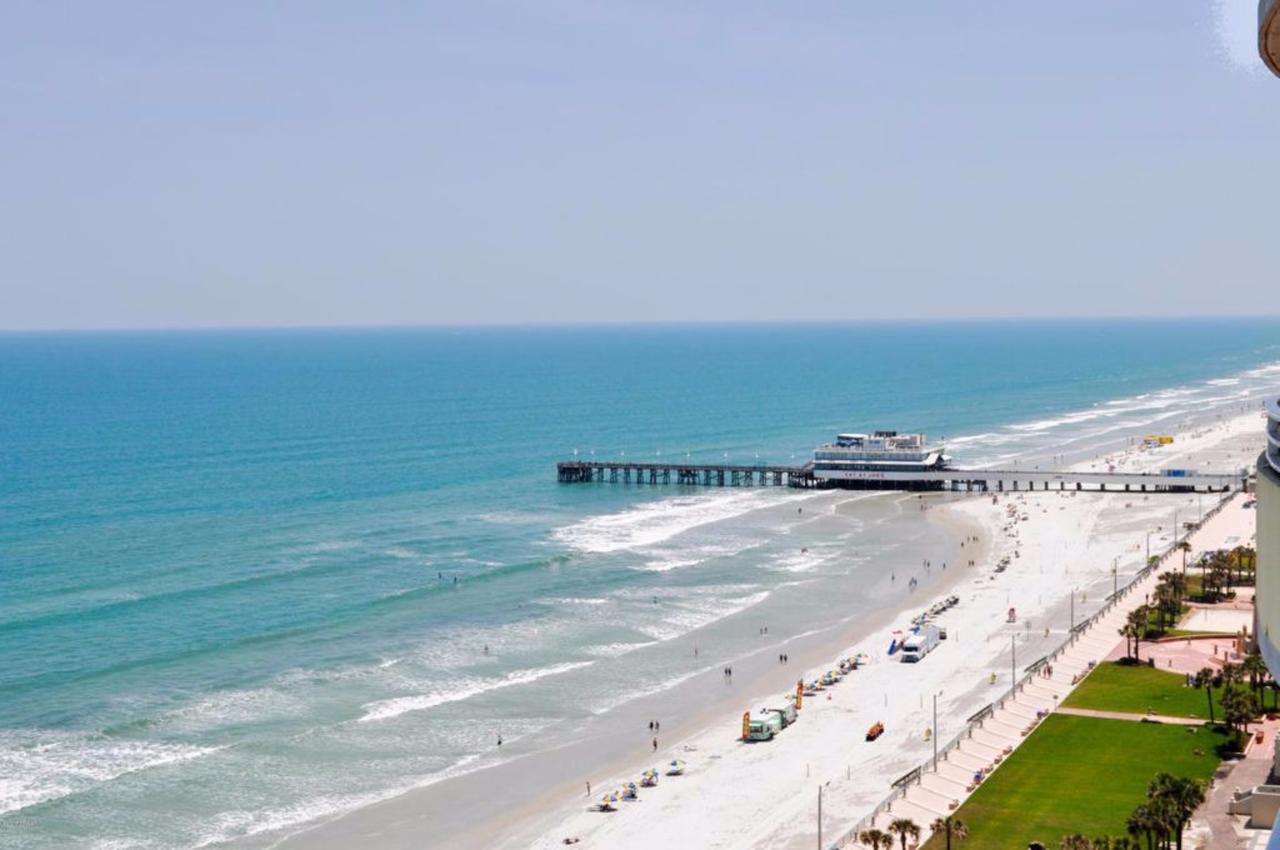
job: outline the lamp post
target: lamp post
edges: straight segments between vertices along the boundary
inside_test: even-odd
[[[818,786],[818,803],[817,826],[817,846],[818,850],[822,850],[823,845],[822,836],[822,785]]]
[[[935,773],[937,770],[938,748],[937,708],[937,699],[938,693],[934,692],[933,697],[933,769]]]
[[[1014,686],[1016,686],[1016,634],[1011,636],[1011,691]]]

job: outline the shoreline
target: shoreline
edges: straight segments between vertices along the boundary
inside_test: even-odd
[[[584,846],[628,848],[642,844],[634,830],[652,834],[642,826],[616,827],[627,820],[651,822],[654,812],[636,813],[637,803],[610,817],[584,811],[589,803],[582,782],[591,776],[610,776],[603,784],[592,780],[592,798],[624,778],[634,778],[641,768],[665,762],[691,744],[703,755],[713,746],[725,751],[710,755],[720,773],[729,754],[725,747],[739,716],[733,705],[755,707],[764,696],[785,689],[801,670],[829,669],[832,659],[872,645],[874,636],[902,623],[905,617],[972,578],[974,598],[984,596],[987,609],[1003,607],[989,593],[1004,591],[1008,603],[1015,589],[1021,593],[1018,610],[1034,613],[1041,622],[1065,620],[1069,590],[1063,590],[1061,578],[1045,587],[1026,574],[1032,562],[1044,563],[1064,558],[1068,577],[1072,562],[1084,558],[1087,549],[1073,550],[1062,548],[1049,552],[1031,536],[1023,539],[1018,528],[1009,535],[1001,514],[1013,502],[1026,502],[1028,494],[1043,517],[1054,505],[1077,524],[1067,534],[1083,540],[1091,523],[1101,522],[1104,514],[1112,525],[1105,535],[1115,558],[1125,557],[1128,563],[1141,560],[1142,553],[1129,544],[1119,545],[1118,537],[1135,536],[1142,530],[1161,529],[1157,511],[1174,497],[1158,496],[1153,504],[1142,494],[1073,495],[1056,493],[954,494],[927,494],[885,493],[880,501],[902,508],[907,502],[932,505],[926,520],[951,540],[945,559],[958,565],[962,560],[955,556],[958,529],[980,528],[985,550],[977,557],[979,572],[1003,556],[1027,545],[1015,567],[1023,567],[1022,575],[993,578],[960,567],[944,577],[936,576],[900,604],[853,616],[781,643],[796,655],[796,666],[779,669],[761,663],[761,656],[773,653],[779,644],[753,651],[733,663],[754,671],[745,689],[734,686],[733,697],[720,691],[677,722],[665,721],[676,744],[651,757],[644,746],[624,746],[601,761],[590,738],[448,779],[354,811],[287,836],[270,846],[289,847],[343,847],[364,842],[380,848],[451,846],[550,847],[566,837],[581,837]],[[898,768],[916,764],[921,746],[919,742],[885,743],[882,757],[860,766],[860,782],[852,780],[852,765],[843,768],[850,780],[846,789],[837,781],[827,780],[836,812],[828,817],[834,835],[855,818],[858,806],[872,807],[885,792],[868,790],[873,786],[884,789]],[[1147,456],[1131,447],[1105,456],[1100,453],[1074,464],[1077,469],[1112,461],[1117,453],[1123,466],[1167,465],[1176,458],[1206,450],[1204,437],[1213,437],[1213,445],[1231,439],[1231,432],[1244,422],[1257,429],[1253,412],[1196,425],[1179,432],[1179,451]],[[747,748],[754,760],[762,759],[776,769],[796,769],[797,749],[810,753],[823,742],[821,733],[790,746],[791,753],[780,749],[801,736],[816,712],[802,714],[802,721],[772,744]],[[706,684],[720,678],[706,670],[659,692],[620,706],[607,714],[633,715],[637,725],[660,711],[653,709],[670,690],[681,689],[715,694]],[[787,846],[787,836],[795,838],[796,805],[799,801],[791,792],[769,832],[753,836],[736,835],[728,846]],[[479,823],[460,832],[447,829],[440,835],[441,819],[455,814],[450,805],[485,799],[490,813]],[[646,798],[699,797],[701,818],[723,822],[706,811],[708,801],[685,778],[663,781],[658,789],[647,789]],[[994,645],[993,633],[1007,630],[989,625],[984,639],[981,626],[967,625],[950,645],[972,645],[973,632],[978,632],[980,645],[968,653],[975,657],[1009,652]],[[1099,573],[1096,552],[1078,579],[1086,585],[1086,596],[1100,602],[1110,588],[1110,571]],[[975,683],[954,697],[955,675],[947,692],[947,708],[957,707],[957,718],[968,714],[959,705],[978,705],[987,686]],[[505,782],[540,783],[538,795],[509,809]],[[907,724],[917,723],[924,706],[923,696],[912,706],[918,686],[894,707]],[[837,700],[856,690],[864,671],[857,671],[833,692]],[[574,769],[573,762],[595,758],[604,768]],[[534,765],[536,757],[553,766],[554,778]],[[806,784],[815,785],[822,775],[816,770],[811,777],[805,760]],[[1077,613],[1082,619],[1095,607],[1083,603]],[[807,839],[797,840],[796,847],[812,846],[811,831]],[[873,664],[870,670],[888,673],[888,664]],[[1030,588],[1042,591],[1034,600],[1025,591]],[[999,507],[992,511],[991,495],[998,495]],[[940,723],[939,737],[944,740],[950,736]],[[1063,630],[1053,627],[1054,641]],[[835,729],[828,717],[822,725]],[[698,827],[686,814],[685,823]],[[884,707],[890,707],[887,690]],[[1027,638],[1032,637],[1028,619]],[[1217,435],[1225,427],[1227,435]],[[1041,520],[1028,522],[1033,527]]]
[[[607,789],[610,777],[637,772],[656,761],[646,746],[637,743],[590,770],[563,765],[595,755],[592,739],[533,753],[436,782],[356,810],[285,837],[269,846],[281,848],[343,848],[374,840],[383,850],[463,846],[527,847],[578,798],[585,807]],[[791,689],[800,671],[822,666],[843,648],[887,630],[905,614],[927,606],[937,594],[945,594],[967,577],[961,569],[949,570],[935,574],[915,592],[905,595],[903,605],[866,614],[855,614],[733,659],[736,680],[727,687],[714,668],[608,711],[605,716],[634,716],[637,727],[644,717],[663,714],[660,704],[677,688],[713,695],[694,711],[675,721],[664,721],[663,739],[656,762],[663,763],[680,755],[682,745],[720,723],[729,714]],[[463,831],[435,836],[441,818],[451,817],[454,804],[486,799],[504,805],[503,782],[545,779],[548,760],[559,773],[572,772],[518,807]],[[933,560],[957,561],[964,531],[982,534],[981,525],[935,508],[924,512],[926,521],[947,538],[945,547],[933,553]],[[914,507],[922,495],[888,491],[874,496],[879,505],[893,505],[903,514],[907,503]],[[961,500],[959,494],[929,493],[924,499],[944,504]],[[779,668],[772,657],[780,646],[792,657],[787,665]],[[592,782],[592,798],[585,797],[585,781]],[[745,679],[738,671],[751,671]],[[395,835],[384,828],[394,825]]]

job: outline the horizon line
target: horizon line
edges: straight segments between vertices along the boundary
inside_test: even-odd
[[[817,318],[767,319],[662,319],[627,321],[600,320],[529,322],[424,322],[397,323],[209,324],[12,327],[0,327],[0,335],[203,332],[391,330],[541,330],[607,328],[748,327],[889,325],[896,324],[961,324],[1033,322],[1143,322],[1271,320],[1280,318],[1280,313],[1225,313],[1211,315],[1193,314],[1137,315],[1133,314],[1056,316],[1035,314],[1013,316],[983,315],[956,317],[892,317],[821,319]]]

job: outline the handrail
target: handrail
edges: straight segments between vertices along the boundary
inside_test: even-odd
[[[1165,561],[1177,551],[1177,529],[1174,529],[1174,541],[1166,550],[1153,558],[1121,587],[1109,596],[1101,608],[1071,631],[1067,639],[1033,666],[1051,662],[1076,643],[1085,628],[1095,623],[1113,609],[1133,590],[1135,585],[1149,576],[1163,565]],[[908,779],[914,775],[919,783],[933,758],[931,757],[894,783],[892,792],[878,803],[872,811],[857,821],[854,826],[839,837],[831,848],[838,850],[856,841],[858,834],[872,825],[876,818],[896,800],[905,796],[910,783]],[[1034,671],[1025,674],[996,700],[972,715],[960,732],[938,751],[938,760],[943,761],[945,755],[983,726],[983,721],[994,712],[994,707],[1003,707],[1005,701],[1016,696],[1037,675]],[[1226,496],[1207,512],[1199,523],[1198,528],[1222,510],[1235,494],[1223,494]]]

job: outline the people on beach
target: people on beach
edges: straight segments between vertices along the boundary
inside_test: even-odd
[[[655,736],[652,741],[652,747],[654,752],[656,752],[658,745],[658,740]]]
[[[497,746],[501,748],[503,741],[502,736],[499,734],[497,738]]]

